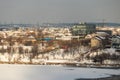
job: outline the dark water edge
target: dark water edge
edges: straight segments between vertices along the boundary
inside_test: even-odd
[[[94,68],[107,69],[120,69],[120,64],[115,65],[113,64],[80,64],[79,66],[77,65],[66,65],[68,64],[62,66],[72,67],[76,67],[80,68],[78,67],[90,68]]]
[[[120,80],[120,75],[112,75],[111,77],[101,78],[90,78],[92,79],[80,78],[74,80]]]

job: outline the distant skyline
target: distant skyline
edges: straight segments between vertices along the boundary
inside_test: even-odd
[[[120,23],[120,0],[0,0],[0,23],[28,23],[32,24],[41,23],[65,23],[82,22],[113,22]]]

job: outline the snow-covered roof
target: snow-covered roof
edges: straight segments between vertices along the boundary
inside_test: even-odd
[[[106,38],[101,36],[96,36],[95,39],[102,40],[104,40]]]
[[[110,35],[108,33],[104,32],[97,32],[95,33],[99,36],[105,36]]]

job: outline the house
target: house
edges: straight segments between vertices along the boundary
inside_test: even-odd
[[[112,48],[120,49],[120,35],[113,35],[111,40],[112,42],[111,46],[114,47]]]
[[[110,30],[96,30],[96,32],[105,33],[108,35],[112,35],[112,31]]]
[[[108,37],[98,36],[94,37],[91,39],[91,47],[94,48],[110,48],[111,47],[111,43]]]
[[[23,42],[24,43],[26,44],[24,45],[30,45],[36,42],[37,41],[35,37],[33,36],[25,36],[25,38],[24,36],[22,40]]]
[[[91,47],[94,48],[99,48],[103,46],[102,43],[102,38],[101,38],[97,36],[91,39]]]

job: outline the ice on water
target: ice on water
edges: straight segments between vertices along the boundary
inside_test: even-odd
[[[53,66],[47,65],[21,65],[13,64],[15,65],[7,64],[0,64],[0,80],[74,80],[78,78],[94,78],[109,77],[111,75],[120,75],[120,69],[103,69],[91,68],[87,68],[73,67],[69,67],[57,66],[51,65]]]

